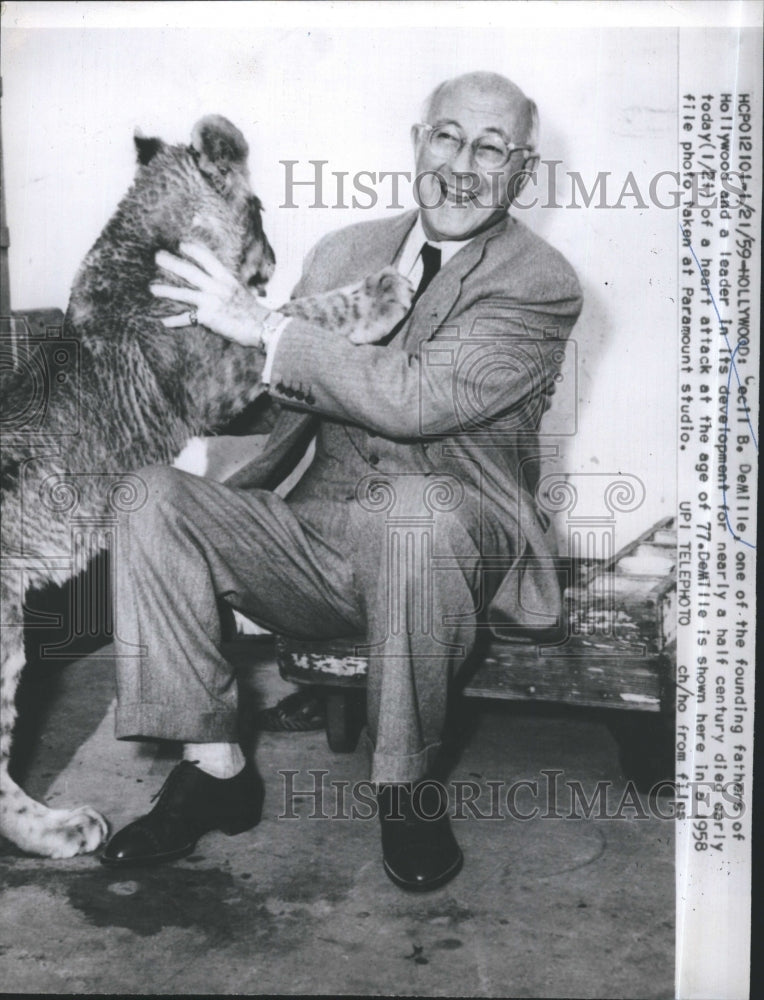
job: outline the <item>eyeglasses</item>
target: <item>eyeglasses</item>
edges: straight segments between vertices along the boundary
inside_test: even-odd
[[[508,162],[512,154],[518,150],[533,151],[533,145],[508,143],[498,134],[476,138],[470,145],[474,161],[484,170],[494,170],[503,168]],[[454,126],[449,124],[437,125],[418,123],[415,127],[424,133],[430,149],[437,156],[449,160],[459,155],[467,141]]]

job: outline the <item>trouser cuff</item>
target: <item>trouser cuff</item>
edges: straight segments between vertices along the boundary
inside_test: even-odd
[[[441,748],[441,742],[433,743],[413,754],[403,755],[384,753],[375,750],[368,732],[364,731],[363,740],[371,762],[371,783],[414,782],[426,777],[431,770]]]
[[[127,704],[119,703],[116,713],[116,738],[121,739],[151,738],[199,743],[213,742],[230,743],[238,742],[239,735],[236,715],[229,712],[193,713],[184,713],[164,704],[137,703]]]

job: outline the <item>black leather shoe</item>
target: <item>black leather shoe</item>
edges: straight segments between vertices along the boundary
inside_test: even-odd
[[[126,826],[113,836],[100,857],[102,864],[115,867],[159,864],[189,855],[202,835],[213,830],[220,830],[229,835],[242,832],[256,825],[260,821],[264,793],[262,781],[251,764],[247,763],[240,773],[229,779],[218,779],[202,771],[192,762],[182,761],[171,772],[159,792],[154,797],[157,801],[151,812]]]
[[[447,801],[444,788],[425,782],[419,788],[401,784],[380,785],[378,800],[382,839],[383,863],[386,874],[396,885],[408,891],[425,892],[440,888],[457,875],[463,865],[463,855],[454,837],[447,813]]]

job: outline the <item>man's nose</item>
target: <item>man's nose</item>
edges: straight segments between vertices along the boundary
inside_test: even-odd
[[[466,184],[467,187],[473,186],[468,178],[480,177],[473,161],[471,146],[465,143],[461,150],[446,163],[446,180],[452,179],[463,188]]]
[[[449,167],[453,173],[475,173],[472,147],[470,143],[465,142],[459,151],[449,162]]]

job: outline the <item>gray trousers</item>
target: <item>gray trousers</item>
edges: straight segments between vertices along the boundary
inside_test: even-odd
[[[191,742],[234,742],[238,739],[235,677],[221,650],[220,602],[225,602],[272,631],[304,638],[366,634],[369,659],[367,694],[368,733],[373,750],[372,781],[412,781],[425,775],[441,743],[449,681],[474,644],[476,619],[494,590],[489,576],[481,571],[480,552],[503,556],[504,575],[509,546],[502,527],[485,523],[478,496],[458,484],[419,474],[371,477],[355,491],[327,499],[299,489],[287,501],[269,491],[235,489],[170,468],[154,466],[141,471],[149,500],[119,524],[116,570],[118,738],[154,737]]]

